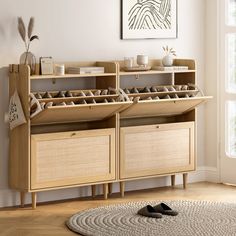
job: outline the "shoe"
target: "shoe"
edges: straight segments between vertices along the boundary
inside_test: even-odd
[[[79,91],[81,92],[78,92],[77,96],[81,97],[85,97],[86,96],[84,92],[83,91]]]
[[[108,95],[108,90],[106,89],[102,91],[101,95]]]
[[[43,98],[52,98],[51,94],[48,92],[46,92],[43,96]]]
[[[65,96],[68,97],[73,97],[73,95],[70,91],[66,91]]]
[[[169,91],[176,91],[176,89],[175,88],[171,86],[171,87],[168,88]]]
[[[125,87],[124,91],[126,94],[130,94],[130,91],[126,88]]]
[[[84,100],[79,101],[79,104],[87,104],[86,100],[82,99]]]
[[[67,103],[67,105],[74,106],[76,104],[72,101],[71,101]]]
[[[156,211],[151,205],[148,205],[144,207],[137,212],[137,214],[147,217],[156,218],[162,218],[162,214],[157,212]]]
[[[61,91],[59,91],[57,95],[54,97],[59,98],[64,98],[65,96],[65,94]]]
[[[95,97],[96,96],[100,96],[101,94],[101,90],[98,90],[94,92]]]
[[[61,102],[61,103],[56,104],[56,106],[66,106],[66,103],[65,102]]]
[[[152,208],[156,211],[155,212],[165,215],[175,216],[178,215],[178,212],[174,210],[172,210],[169,206],[164,203],[161,203],[157,205]]]
[[[117,94],[117,93],[116,89],[109,87],[108,89],[108,93],[109,95],[113,95]]]
[[[108,101],[109,100],[105,99],[104,98],[103,103],[108,103]]]
[[[168,95],[166,95],[166,96],[161,99],[170,99],[172,98]]]
[[[157,96],[152,99],[154,100],[159,100],[161,99]]]
[[[35,94],[35,98],[38,99],[42,99],[42,97],[40,93],[36,93],[38,94]]]
[[[150,92],[157,92],[157,91],[156,87],[152,86],[150,90],[152,91]]]
[[[132,88],[130,92],[133,93],[139,93],[138,89],[134,87],[133,90]]]
[[[145,87],[142,91],[141,89],[141,93],[150,93],[151,92],[149,88],[147,87]]]
[[[188,90],[188,86],[187,85],[183,85],[181,89],[183,91]]]
[[[88,96],[94,96],[94,95],[91,91],[87,91],[89,92],[85,95]]]
[[[45,109],[53,106],[53,102],[49,102],[45,105]]]

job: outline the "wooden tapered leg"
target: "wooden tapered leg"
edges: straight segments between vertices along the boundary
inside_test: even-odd
[[[175,185],[175,175],[171,175],[171,186],[174,187]]]
[[[120,182],[120,194],[122,198],[124,197],[125,187],[125,182]]]
[[[32,198],[32,208],[35,209],[36,209],[36,206],[37,196],[35,192],[31,194]]]
[[[92,197],[95,198],[96,194],[96,185],[92,185],[91,187]]]
[[[103,184],[103,189],[104,199],[107,200],[108,196],[108,184]]]
[[[25,192],[20,192],[20,199],[21,207],[24,207],[25,203]]]
[[[187,185],[187,179],[188,175],[189,174],[185,173],[183,175],[183,188],[186,189]]]
[[[113,184],[111,183],[108,184],[108,190],[110,196],[112,193]]]

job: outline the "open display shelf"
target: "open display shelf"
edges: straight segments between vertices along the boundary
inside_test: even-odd
[[[108,193],[108,185],[111,192],[113,182],[120,182],[121,197],[124,195],[126,181],[170,175],[173,187],[176,173],[183,173],[184,188],[186,185],[188,172],[195,170],[196,156],[195,149],[196,107],[209,100],[211,96],[205,96],[196,85],[196,69],[194,60],[175,59],[174,66],[188,66],[188,70],[178,71],[159,71],[155,70],[124,72],[122,61],[102,62],[87,62],[65,63],[66,69],[71,66],[97,66],[104,67],[106,73],[100,74],[66,74],[62,76],[50,75],[38,75],[30,75],[30,67],[23,65],[10,65],[9,80],[9,91],[10,97],[17,88],[27,122],[10,132],[10,165],[9,182],[11,187],[21,192],[21,204],[24,205],[24,198],[26,193],[32,193],[32,207],[36,208],[36,193],[42,191],[92,185],[92,196],[96,195],[96,185],[103,184],[104,196],[106,200]],[[59,78],[66,86],[66,81],[71,78],[76,78],[94,81],[89,88],[83,89],[78,82],[69,92],[66,88],[54,89],[43,86],[43,91],[32,90],[32,84],[40,80],[42,84],[47,80],[52,80],[52,88]],[[34,115],[35,107],[29,105],[33,94],[42,111]],[[150,67],[161,66],[161,60],[150,60]],[[152,80],[147,79],[152,75]]]

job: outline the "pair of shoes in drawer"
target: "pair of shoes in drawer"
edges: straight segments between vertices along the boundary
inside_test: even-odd
[[[161,99],[170,99],[172,98],[168,95],[166,95],[166,96]]]
[[[66,91],[65,96],[66,97],[73,97],[73,95],[70,91]]]
[[[158,92],[156,87],[154,86],[153,85],[150,89],[151,92]]]
[[[46,109],[53,106],[53,102],[44,103],[46,102],[41,102],[40,105],[42,109]]]
[[[177,99],[180,97],[176,94],[170,96],[172,97],[170,98]]]
[[[108,93],[109,95],[113,95],[117,94],[117,90],[113,88],[109,87],[108,89]]]
[[[52,98],[52,96],[49,92],[45,92],[45,94],[41,97],[44,98]]]
[[[177,90],[172,86],[169,86],[171,87],[168,87],[168,91],[173,92]]]
[[[94,94],[90,91],[88,91],[86,95],[87,96],[94,96]]]
[[[168,88],[166,87],[158,87],[157,90],[157,92],[169,92]]]
[[[139,93],[139,90],[135,87],[131,89],[130,92],[131,93]]]
[[[101,94],[102,95],[108,95],[108,90],[106,89],[102,91]]]
[[[59,91],[55,96],[55,98],[64,98],[65,96],[65,94],[61,91]]]
[[[86,95],[83,91],[79,91],[76,95],[76,96],[81,97],[85,97]]]
[[[95,97],[96,96],[100,96],[102,91],[100,90],[98,90],[94,92]]]
[[[36,93],[35,96],[36,99],[42,99],[42,95],[40,93]]]
[[[70,106],[72,106],[76,104],[72,101],[71,101],[66,104]]]
[[[63,102],[56,104],[56,106],[64,106],[68,105],[64,102]]]
[[[127,94],[130,94],[130,92],[126,87],[123,91]]]
[[[147,87],[143,88],[145,89],[140,90],[140,93],[150,93],[152,91]]]
[[[92,101],[88,101],[88,103],[95,104],[96,104],[96,100],[94,99],[90,100]]]
[[[183,85],[181,88],[182,91],[188,90],[188,85]]]

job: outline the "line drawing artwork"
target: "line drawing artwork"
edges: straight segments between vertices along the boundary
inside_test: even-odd
[[[131,8],[128,12],[128,26],[129,30],[161,30],[170,29],[172,28],[171,21],[171,0],[137,0],[137,1]]]

